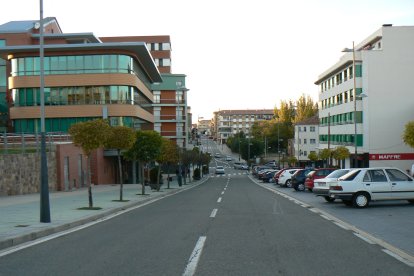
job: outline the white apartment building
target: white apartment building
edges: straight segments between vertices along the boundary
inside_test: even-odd
[[[221,143],[225,143],[228,138],[242,131],[248,136],[250,132],[250,129],[254,122],[259,121],[272,119],[274,113],[274,109],[262,109],[260,110],[223,110],[214,112],[214,123],[213,121],[214,128],[214,132],[213,134],[217,140]]]
[[[320,125],[319,129],[320,143],[320,149],[327,148],[329,143],[331,148],[341,145],[345,146],[351,151],[351,156],[345,163],[345,167],[359,167],[392,166],[405,170],[410,169],[414,161],[414,149],[406,145],[401,138],[406,123],[414,120],[414,95],[413,91],[414,83],[414,26],[401,26],[383,25],[381,28],[361,42],[355,45],[354,50],[343,54],[339,61],[319,76],[315,84],[319,85],[319,111]],[[358,161],[354,164],[354,156]]]
[[[310,161],[308,155],[312,152],[318,154],[319,150],[319,119],[317,115],[297,123],[296,122],[294,131],[295,133],[294,146],[293,144],[295,156],[299,162],[299,163],[304,164],[308,163]]]

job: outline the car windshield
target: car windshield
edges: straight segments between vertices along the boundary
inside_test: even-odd
[[[354,178],[362,171],[360,170],[353,170],[347,173],[343,176],[339,178],[340,180],[345,181],[350,181],[354,180]]]
[[[343,169],[339,169],[334,171],[333,172],[326,176],[326,178],[338,178],[344,175],[350,171],[351,170]]]

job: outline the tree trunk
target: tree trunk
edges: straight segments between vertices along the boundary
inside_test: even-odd
[[[168,162],[167,164],[167,188],[170,189],[170,177],[169,174],[170,176],[169,172],[170,168],[170,164]]]
[[[132,160],[132,175],[133,179],[132,184],[136,184],[136,163],[138,163],[134,160],[133,162]]]
[[[141,173],[142,179],[141,177],[142,187],[142,195],[145,195],[145,178],[144,163],[142,163],[140,164],[141,168]]]
[[[120,149],[117,149],[118,166],[120,179],[120,199],[118,200],[122,201],[123,199],[123,182],[122,167],[120,153]]]
[[[93,199],[92,195],[91,178],[91,171],[90,173],[91,165],[91,154],[87,155],[87,170],[88,188],[88,192],[89,208],[93,208]]]
[[[156,188],[157,186],[157,191],[161,190],[160,189],[160,179],[161,167],[161,163],[159,163],[157,175],[157,184]]]

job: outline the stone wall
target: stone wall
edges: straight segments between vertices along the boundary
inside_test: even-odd
[[[31,153],[27,154],[4,154],[0,155],[0,196],[13,195],[18,195],[36,193],[40,192],[40,154],[36,153]],[[49,191],[56,191],[57,183],[57,173],[56,156],[55,152],[47,153]]]

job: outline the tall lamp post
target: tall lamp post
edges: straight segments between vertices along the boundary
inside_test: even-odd
[[[40,51],[39,55],[40,61],[40,97],[41,129],[41,174],[40,197],[40,222],[47,223],[51,223],[50,214],[50,206],[49,199],[48,180],[47,161],[46,150],[45,125],[45,109],[44,86],[44,49],[43,20],[43,0],[40,0],[40,32],[39,45]]]
[[[356,74],[355,55],[355,49],[354,40],[352,43],[352,49],[346,48],[341,51],[344,52],[352,52],[353,75],[353,90],[354,112],[353,110],[354,116],[353,115],[354,123],[354,157],[353,166],[354,168],[358,167],[357,160],[357,127],[356,112],[357,114],[356,105],[357,98],[356,87]]]

